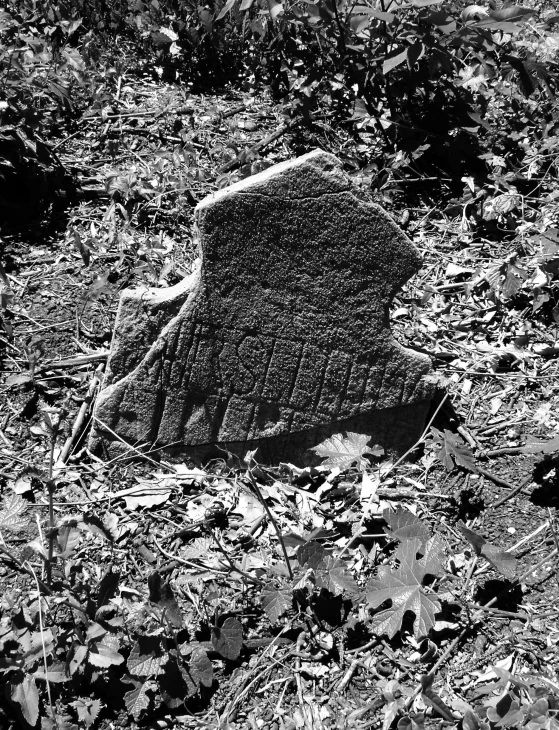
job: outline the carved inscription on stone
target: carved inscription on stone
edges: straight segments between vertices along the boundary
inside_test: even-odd
[[[389,330],[388,307],[396,291],[418,268],[421,260],[413,246],[382,209],[366,200],[352,185],[335,157],[317,150],[294,161],[282,163],[205,199],[197,207],[195,219],[200,258],[191,276],[170,289],[128,290],[121,299],[105,387],[97,399],[95,428],[90,445],[111,455],[127,444],[142,448],[166,448],[205,455],[216,445],[242,453],[259,445],[270,459],[304,461],[309,448],[338,430],[359,430],[396,452],[408,447],[417,436],[432,393],[429,359],[397,344]]]

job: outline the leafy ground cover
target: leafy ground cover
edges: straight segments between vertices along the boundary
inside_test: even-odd
[[[255,36],[236,36],[238,45],[218,46],[220,23],[240,34],[252,4],[227,2],[206,16],[198,9],[200,43],[180,25],[182,8],[138,11],[134,24],[145,44],[134,48],[126,20],[114,48],[100,42],[116,19],[110,13],[83,21],[61,12],[50,17],[23,2],[0,20],[11,45],[1,51],[4,88],[2,140],[2,202],[25,170],[17,217],[2,233],[0,277],[0,658],[2,727],[83,728],[149,727],[296,728],[555,728],[559,704],[558,652],[557,503],[559,436],[557,365],[559,226],[557,196],[554,8],[469,8],[449,5],[389,19],[389,6],[357,6],[336,19],[335,6],[316,4],[315,21],[272,1],[258,19],[285,67],[261,72],[271,91],[254,77]],[[140,281],[167,287],[182,279],[195,259],[190,229],[194,204],[215,188],[319,146],[338,155],[359,184],[395,216],[424,255],[425,265],[393,304],[392,323],[399,340],[431,355],[443,389],[411,458],[394,463],[363,435],[342,433],[318,448],[323,466],[301,470],[287,463],[271,470],[250,453],[244,461],[170,464],[157,458],[101,462],[85,449],[91,409],[106,362],[119,291]],[[423,68],[410,62],[443,53],[459,67],[472,129],[458,122],[439,132],[443,147],[428,141],[412,104],[435,94],[436,63],[408,107],[399,91]],[[380,61],[385,76],[366,80],[334,43],[319,78],[306,81],[314,40],[327,46],[333,32],[353,46],[390,38]],[[199,66],[215,48],[243,73],[217,90],[203,84]],[[48,216],[53,193],[67,191],[63,218],[53,210],[48,227],[26,218],[27,193]],[[194,72],[188,86],[181,75],[187,49]],[[340,69],[357,73],[356,90],[342,73]],[[455,170],[440,161],[454,153]],[[444,79],[445,100],[453,87]]]

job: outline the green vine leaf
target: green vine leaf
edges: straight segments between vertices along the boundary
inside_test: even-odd
[[[372,625],[378,635],[386,634],[391,638],[400,630],[406,612],[410,611],[415,615],[414,626],[414,635],[418,638],[426,636],[435,623],[435,614],[441,611],[441,606],[435,595],[427,592],[423,585],[424,577],[432,572],[432,568],[416,557],[421,547],[421,542],[416,539],[404,542],[399,554],[400,566],[395,570],[385,564],[379,568],[378,577],[369,583],[367,595],[368,606],[375,609],[389,601],[391,606],[374,615]]]

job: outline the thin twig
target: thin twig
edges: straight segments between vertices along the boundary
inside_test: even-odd
[[[275,529],[281,546],[290,579],[293,580],[294,576],[289,559],[283,538],[283,537],[274,516],[266,502],[249,467],[247,473],[254,489],[260,501],[264,507]]]

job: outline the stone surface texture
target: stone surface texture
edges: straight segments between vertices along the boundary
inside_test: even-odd
[[[121,298],[104,387],[98,397],[90,446],[107,457],[122,453],[127,444],[143,451],[164,448],[168,454],[208,457],[230,451],[243,455],[248,449],[261,448],[257,457],[266,462],[317,463],[309,449],[334,433],[346,430],[370,434],[373,441],[396,453],[407,449],[419,435],[433,390],[429,358],[398,345],[389,331],[389,305],[396,292],[418,269],[422,260],[412,244],[383,210],[366,199],[344,173],[337,158],[319,149],[295,160],[279,164],[204,199],[195,210],[195,231],[200,256],[190,277],[171,288],[126,290]]]

